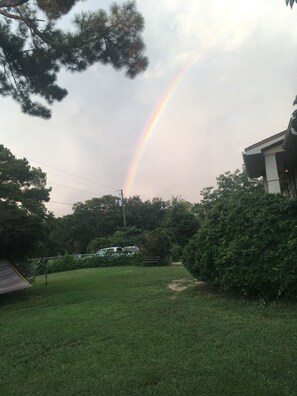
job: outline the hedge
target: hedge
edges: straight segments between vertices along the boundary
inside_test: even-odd
[[[277,195],[258,193],[242,193],[233,195],[215,201],[205,212],[205,217],[199,230],[195,236],[185,248],[183,259],[184,265],[197,279],[217,285],[222,289],[234,292],[244,296],[258,296],[266,300],[276,299],[282,296],[291,299],[297,299],[297,201]]]
[[[122,254],[117,257],[105,257],[93,255],[82,257],[77,257],[68,255],[59,257],[48,261],[47,266],[47,272],[51,273],[72,270],[83,268],[94,268],[103,267],[122,266],[126,266],[130,265],[139,266],[141,265],[146,266],[153,265],[151,266],[166,265],[170,264],[169,260],[165,261],[149,263],[142,255],[138,254],[131,256]]]

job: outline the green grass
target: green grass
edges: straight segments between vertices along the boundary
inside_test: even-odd
[[[297,395],[297,307],[275,305],[264,307],[255,302],[247,302],[213,293],[200,286],[192,286],[184,292],[176,293],[166,287],[171,280],[191,277],[183,268],[175,267],[146,268],[140,267],[117,267],[110,268],[87,269],[49,275],[49,286],[44,286],[44,279],[39,277],[32,288],[24,293],[0,296],[0,396],[31,395],[223,395]]]

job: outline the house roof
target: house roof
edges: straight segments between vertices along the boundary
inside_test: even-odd
[[[287,130],[283,130],[285,131],[280,132],[250,146],[246,148],[245,147],[244,153],[249,154],[248,152],[251,151],[257,151],[262,152],[263,149],[267,149],[273,146],[274,145],[281,143],[284,140]]]
[[[285,137],[287,130],[280,132],[271,136],[252,145],[246,148],[243,153],[243,157],[247,173],[249,177],[253,178],[257,178],[265,175],[265,159],[263,153],[267,151],[283,144]],[[284,150],[281,148],[276,149],[280,152]]]
[[[0,260],[0,294],[8,293],[14,291],[25,289],[31,286],[30,285],[24,278],[23,278],[21,274],[17,272],[13,266],[6,260]]]

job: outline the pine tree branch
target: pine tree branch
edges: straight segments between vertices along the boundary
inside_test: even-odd
[[[46,43],[52,46],[56,44],[52,42],[53,41],[47,39],[43,34],[43,33],[38,30],[30,20],[30,19],[24,17],[20,15],[13,14],[3,10],[0,10],[0,15],[2,15],[5,17],[12,19],[18,20],[24,22],[40,39]]]
[[[11,81],[10,76],[13,78],[14,86],[15,88],[14,89],[18,91],[21,97],[24,99],[24,94],[22,90],[20,89],[15,77],[13,69],[10,63],[11,62],[8,62],[9,72],[10,70],[10,75],[8,77],[10,81]],[[13,87],[13,84],[10,85]]]
[[[10,13],[6,11],[2,10],[0,10],[0,14],[4,16],[5,17],[12,19],[14,19],[24,21],[24,18],[20,16],[13,14]]]
[[[101,9],[95,12],[77,14],[74,23],[74,31],[66,31],[56,26],[56,20],[67,13],[78,0],[0,0],[0,33],[1,37],[0,54],[0,69],[1,89],[0,96],[11,96],[20,104],[23,112],[29,114],[45,118],[50,118],[50,110],[41,103],[30,99],[36,95],[44,99],[49,105],[64,98],[67,92],[56,83],[57,76],[61,66],[71,71],[83,71],[96,62],[113,65],[116,69],[126,69],[126,75],[132,78],[147,68],[147,58],[143,56],[144,47],[140,34],[143,29],[143,22],[141,14],[137,11],[135,1],[128,0],[121,6],[112,6],[109,15]],[[44,20],[38,19],[41,10],[45,16]],[[15,21],[12,23],[2,23],[2,18],[7,21]]]

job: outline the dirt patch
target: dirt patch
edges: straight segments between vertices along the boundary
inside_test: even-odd
[[[182,278],[183,279],[178,279],[173,281],[167,285],[168,288],[176,292],[180,292],[186,289],[190,286],[193,285],[201,284],[204,282],[200,282],[192,279]]]

